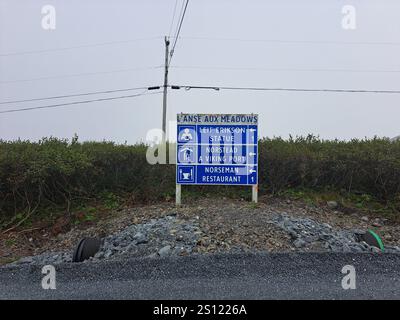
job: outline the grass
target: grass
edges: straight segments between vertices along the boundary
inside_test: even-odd
[[[5,240],[5,244],[7,247],[11,247],[15,245],[16,244],[16,240],[14,239],[7,239]]]
[[[115,194],[111,192],[105,192],[100,195],[100,201],[102,201],[105,208],[110,210],[114,210],[120,207],[121,203],[121,198]]]
[[[252,209],[256,209],[260,207],[258,203],[252,202],[251,201],[248,205],[249,208]]]
[[[0,265],[4,265],[12,263],[20,259],[22,257],[18,256],[15,256],[11,258],[6,258],[0,257]]]
[[[361,212],[369,216],[389,218],[394,221],[400,221],[400,210],[398,202],[389,202],[384,203],[375,199],[371,195],[350,193],[344,192],[338,192],[330,190],[314,190],[303,188],[293,188],[277,193],[275,197],[286,199],[299,200],[310,206],[326,206],[328,201],[336,201],[338,204],[338,210]],[[53,226],[59,218],[69,217],[71,225],[78,225],[83,227],[87,224],[92,224],[111,214],[117,210],[130,205],[130,194],[117,195],[111,192],[104,192],[99,199],[83,200],[77,203],[70,209],[70,213],[66,216],[65,208],[59,207],[58,210],[42,209],[21,225],[19,230],[27,229],[35,227],[39,224],[45,228]],[[193,201],[203,198],[209,198],[216,201],[223,198],[234,199],[242,199],[249,202],[248,209],[254,209],[258,208],[258,204],[251,202],[251,187],[232,186],[228,187],[214,186],[182,186],[182,202],[188,204]],[[164,201],[174,202],[175,197],[174,193],[163,194]],[[266,194],[261,191],[258,196]],[[23,218],[23,213],[19,215]],[[6,244],[11,246],[11,243]]]
[[[279,193],[278,196],[296,200],[304,201],[307,205],[320,206],[325,206],[328,201],[336,201],[338,204],[338,210],[353,211],[351,210],[362,212],[367,215],[378,216],[395,220],[400,222],[400,210],[398,202],[390,201],[384,202],[376,200],[372,196],[365,194],[359,194],[326,190],[313,190],[300,188],[298,189],[289,189]]]

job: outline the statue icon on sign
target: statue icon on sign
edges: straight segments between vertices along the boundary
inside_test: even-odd
[[[180,139],[182,141],[189,141],[193,140],[193,137],[191,133],[189,128],[185,128],[182,133]]]

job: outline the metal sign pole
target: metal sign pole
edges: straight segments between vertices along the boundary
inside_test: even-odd
[[[181,205],[181,186],[180,184],[176,184],[176,205],[179,206]]]
[[[258,185],[253,185],[252,188],[252,200],[254,203],[258,203]]]

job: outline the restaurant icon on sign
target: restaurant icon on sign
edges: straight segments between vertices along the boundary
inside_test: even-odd
[[[194,176],[195,178],[194,171],[195,170],[194,166],[180,166],[178,171],[178,175],[177,180],[179,183],[194,183]]]

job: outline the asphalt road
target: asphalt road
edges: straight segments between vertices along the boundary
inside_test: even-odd
[[[56,266],[56,290],[44,290],[41,286],[42,275],[40,266],[23,266],[11,268],[0,268],[0,299],[400,299],[400,255],[382,254],[359,254],[305,253],[299,254],[282,253],[276,254],[226,255],[212,255],[155,259],[138,259],[115,262],[64,264]],[[343,275],[341,271],[344,265],[354,265],[356,272],[356,289],[344,290],[341,285]]]

